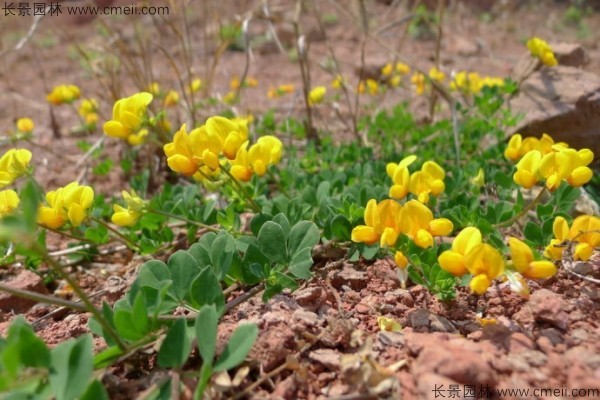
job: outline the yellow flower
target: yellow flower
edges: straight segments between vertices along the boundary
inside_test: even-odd
[[[93,99],[83,99],[79,107],[78,112],[80,116],[85,118],[88,115],[97,113],[98,109],[98,104],[97,100]]]
[[[160,84],[156,82],[153,82],[149,84],[146,91],[148,92],[154,96],[159,96],[161,92]]]
[[[518,133],[512,136],[504,153],[506,158],[512,161],[517,161],[527,153],[533,150],[536,150],[540,152],[542,156],[553,152],[553,149],[558,147],[568,148],[567,143],[555,143],[551,137],[545,133],[539,139],[535,137],[528,137],[524,139]]]
[[[33,121],[29,118],[19,118],[16,123],[17,130],[22,133],[24,134],[28,134],[32,132],[35,126]]]
[[[453,241],[451,250],[444,251],[438,258],[441,268],[456,276],[464,276],[468,271],[465,259],[466,254],[474,248],[482,243],[482,236],[480,231],[474,227],[467,227],[460,232]]]
[[[230,84],[230,88],[233,92],[237,90],[241,87],[254,87],[258,86],[258,80],[252,77],[246,77],[244,81],[245,82],[240,82],[240,78],[236,76],[231,79]]]
[[[144,135],[141,135],[139,132],[146,119],[146,111],[147,107],[151,102],[153,98],[152,94],[145,92],[140,92],[129,97],[118,100],[114,105],[113,110],[113,119],[105,123],[103,127],[104,133],[109,136],[117,138],[131,142],[129,138],[133,135],[137,135],[137,138],[132,139],[134,143],[139,144]]]
[[[470,180],[471,183],[478,188],[484,186],[485,182],[485,176],[483,168],[479,168],[477,175]]]
[[[390,189],[389,194],[390,197],[400,200],[407,196],[409,192],[409,183],[410,175],[407,167],[414,162],[417,158],[414,154],[406,157],[399,163],[388,163],[386,166],[386,171],[388,175],[392,180],[393,184]]]
[[[267,167],[270,165],[277,164],[281,158],[282,154],[282,148],[283,146],[280,140],[273,136],[267,135],[259,138],[256,143],[251,146],[248,152],[248,161],[250,165],[252,165],[253,172],[262,177],[266,172]]]
[[[290,84],[285,84],[287,85],[279,85],[276,89],[275,87],[271,87],[268,92],[268,97],[274,99],[286,94],[293,93],[295,89],[294,90],[294,85]]]
[[[417,196],[419,201],[423,203],[428,203],[430,194],[437,196],[443,192],[445,188],[444,180],[445,172],[438,164],[433,161],[426,161],[423,165],[420,171],[413,173],[410,177],[409,186],[409,190],[413,195]]]
[[[530,279],[543,279],[548,278],[556,274],[557,270],[556,266],[551,261],[535,261],[532,249],[526,244],[517,238],[511,237],[509,240],[509,245],[511,253],[511,259],[516,270],[523,276]]]
[[[575,248],[574,253],[574,259],[577,260],[587,261],[591,256],[596,247],[600,246],[600,218],[588,215],[581,215],[574,220],[569,233],[569,238],[573,241],[578,243]]]
[[[113,205],[114,214],[112,216],[110,221],[119,226],[131,226],[135,225],[145,210],[147,202],[141,199],[133,189],[130,193],[126,191],[122,191],[122,195],[127,205],[127,209],[117,204]]]
[[[410,74],[410,67],[406,64],[401,62],[397,62],[395,65],[395,71],[401,75],[407,75],[409,72]]]
[[[391,87],[396,87],[400,86],[402,78],[400,78],[402,77],[397,75],[391,77],[388,82]]]
[[[425,77],[422,73],[416,72],[412,75],[411,79],[411,83],[414,85],[416,94],[418,95],[422,95],[425,91],[426,87],[426,82]]]
[[[401,208],[400,212],[401,230],[405,234],[418,246],[422,248],[427,248],[432,246],[434,242],[433,236],[444,236],[450,234],[453,228],[452,222],[445,218],[434,219],[433,214],[429,208],[420,202],[415,200],[410,200]]]
[[[545,255],[550,258],[554,260],[561,260],[566,243],[569,238],[569,226],[567,221],[563,217],[559,216],[554,219],[553,225],[553,232],[555,238],[551,240],[550,244],[546,247],[545,251]]]
[[[169,90],[166,95],[164,101],[164,106],[167,107],[173,106],[178,104],[180,98],[178,93],[174,90]]]
[[[551,66],[556,66],[558,63],[553,52],[551,48],[547,42],[537,37],[533,37],[527,41],[527,46],[530,51],[531,55],[538,58],[544,65]]]
[[[454,74],[452,81],[450,83],[450,90],[460,91],[466,95],[476,94],[480,92],[482,87],[482,80],[479,74],[475,72],[460,71]]]
[[[338,89],[342,88],[345,84],[345,82],[342,76],[340,75],[336,75],[336,76],[333,81],[332,80],[331,87],[334,89]]]
[[[592,170],[586,166],[593,160],[593,154],[589,149],[585,149],[578,151],[558,145],[553,145],[553,151],[543,156],[539,164],[539,174],[546,179],[546,186],[551,192],[559,188],[564,179],[570,184],[577,187],[589,182],[593,175]]]
[[[394,67],[392,63],[388,63],[383,67],[381,69],[381,75],[384,76],[391,76],[394,70]]]
[[[394,319],[382,316],[377,317],[377,323],[381,331],[396,332],[400,332],[402,328],[400,324],[395,320]]]
[[[4,218],[5,216],[9,215],[19,206],[20,200],[17,194],[14,190],[7,190],[0,191],[0,218]]]
[[[223,97],[223,101],[225,104],[232,105],[238,102],[239,98],[238,97],[234,91],[230,91]]]
[[[487,76],[482,79],[481,79],[480,83],[482,87],[503,87],[505,83],[504,79],[499,77],[491,77]]]
[[[542,156],[540,152],[536,150],[532,150],[525,154],[521,159],[517,165],[517,170],[513,176],[514,182],[523,187],[529,189],[535,185],[538,181],[538,172],[539,164],[542,158]]]
[[[431,79],[436,81],[439,82],[443,82],[445,79],[446,75],[436,67],[434,66],[429,70],[429,74],[428,74]]]
[[[518,161],[522,156],[521,152],[522,142],[522,136],[516,132],[510,139],[504,153],[504,157],[512,161]]]
[[[358,89],[358,93],[361,94],[367,92],[371,95],[376,95],[379,91],[379,85],[377,81],[373,79],[368,79],[365,81],[360,81],[359,84]]]
[[[408,276],[408,272],[407,268],[409,261],[407,257],[400,251],[396,251],[394,257],[395,262],[397,267],[398,277],[400,281],[402,288],[406,288],[406,283]]]
[[[28,149],[9,149],[0,159],[0,188],[9,185],[22,175],[26,174],[29,168],[29,164],[33,154]]]
[[[64,187],[47,193],[46,198],[48,206],[39,206],[38,223],[52,229],[57,229],[62,227],[68,220],[74,228],[79,226],[87,216],[88,211],[92,205],[94,197],[94,193],[92,188],[88,186],[80,186],[77,182],[73,182]]]
[[[197,78],[195,79],[193,79],[189,86],[189,90],[191,93],[195,93],[199,91],[202,87],[202,80]]]
[[[81,94],[80,90],[77,86],[73,85],[60,85],[55,87],[54,87],[50,94],[47,95],[47,101],[54,105],[57,105],[71,103],[79,98]]]
[[[467,269],[473,276],[469,284],[472,292],[481,295],[489,288],[491,281],[503,273],[504,269],[504,259],[498,250],[486,243],[482,243],[475,246],[466,253],[465,258],[465,264]]]
[[[379,241],[381,246],[394,246],[400,231],[400,215],[402,207],[399,203],[394,200],[384,200],[378,204],[375,199],[371,199],[367,204],[364,214],[364,220],[366,225],[359,225],[352,230],[351,237],[352,241],[371,245]]]
[[[308,101],[311,106],[321,103],[323,100],[327,90],[324,86],[317,86],[310,91]]]

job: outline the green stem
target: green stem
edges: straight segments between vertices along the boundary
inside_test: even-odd
[[[167,212],[161,210],[151,209],[146,209],[147,212],[155,214],[164,216],[170,218],[179,220],[185,222],[189,224],[194,225],[212,232],[219,232],[219,229],[212,226],[188,219],[184,217]]]
[[[542,190],[538,194],[530,203],[517,214],[508,220],[504,222],[495,225],[495,228],[498,228],[510,226],[524,216],[538,204],[543,196],[548,189],[544,186]]]
[[[37,252],[51,269],[62,279],[66,281],[85,306],[86,310],[92,314],[100,324],[105,332],[109,335],[122,350],[126,349],[126,345],[121,339],[121,338],[104,316],[94,305],[90,299],[73,278],[66,272],[61,264],[51,257],[49,255],[44,247],[34,241],[32,244],[32,249]]]
[[[0,283],[0,291],[2,291],[13,295],[40,303],[50,304],[69,308],[78,311],[84,312],[89,311],[85,305],[69,301],[58,297],[46,295],[30,291],[29,290],[19,289],[3,283]]]
[[[133,242],[128,238],[121,233],[116,229],[111,226],[105,222],[101,220],[94,217],[90,217],[91,220],[104,227],[110,231],[113,235],[131,248],[135,250],[139,250],[139,247]]]
[[[59,235],[72,239],[80,241],[90,243],[94,243],[91,240],[86,238],[73,235],[56,229],[50,228],[46,226],[38,224],[41,228],[45,229]]]
[[[220,165],[220,169],[228,176],[233,183],[238,189],[239,194],[243,195],[250,204],[252,209],[257,213],[261,213],[261,207],[254,201],[250,195],[242,185],[224,166]]]

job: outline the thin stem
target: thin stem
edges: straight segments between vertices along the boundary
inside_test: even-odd
[[[187,223],[193,225],[200,227],[212,232],[219,232],[219,229],[212,226],[188,219],[184,217],[167,212],[161,210],[151,209],[146,209],[147,212],[155,214],[164,216],[170,218],[179,220]]]
[[[510,226],[511,225],[522,217],[524,216],[538,204],[548,189],[544,186],[542,190],[538,194],[523,210],[508,220],[498,224],[494,226],[498,228]]]
[[[0,291],[8,293],[12,295],[27,299],[40,303],[50,304],[69,308],[78,311],[84,312],[88,311],[87,307],[82,304],[77,303],[66,300],[58,297],[46,295],[30,291],[29,290],[19,289],[3,283],[0,283]]]
[[[63,266],[54,259],[49,256],[45,248],[34,241],[31,246],[33,250],[40,254],[42,258],[46,263],[60,278],[65,280],[84,304],[87,311],[91,313],[101,325],[103,329],[115,342],[122,350],[126,349],[126,346],[112,326],[105,318],[103,314],[98,310],[87,295],[70,275],[64,270]]]
[[[56,229],[50,228],[46,226],[38,224],[38,226],[54,233],[65,237],[68,238],[80,241],[89,243],[93,243],[91,240],[86,238],[73,235]]]
[[[220,165],[220,169],[226,174],[237,188],[240,194],[243,195],[250,204],[252,209],[259,214],[261,212],[261,208],[252,198],[245,188],[224,166]]]
[[[91,220],[104,227],[110,231],[113,235],[133,249],[139,250],[139,247],[133,242],[128,238],[121,233],[116,229],[111,226],[105,222],[101,220],[94,217],[90,217]]]

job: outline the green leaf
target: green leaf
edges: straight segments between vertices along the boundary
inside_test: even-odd
[[[334,238],[344,241],[349,241],[351,237],[352,225],[346,217],[342,215],[338,215],[331,221],[331,232]]]
[[[210,267],[206,267],[201,272],[193,282],[192,281],[190,298],[193,305],[198,308],[207,305],[214,304],[218,310],[222,310],[225,304],[225,300],[221,286],[221,285],[216,275]]]
[[[538,245],[543,245],[543,237],[542,228],[538,224],[531,221],[528,221],[526,224],[523,232],[526,239],[527,239]]]
[[[158,356],[158,364],[165,368],[181,368],[188,359],[191,349],[191,341],[187,333],[187,325],[185,319],[181,318],[174,323],[169,330],[161,346]]]
[[[51,367],[49,377],[51,387],[53,392],[57,399],[66,400],[78,399],[87,387],[93,371],[92,340],[91,335],[87,334],[75,340],[70,340],[56,346],[51,353]]]
[[[287,254],[286,243],[284,239],[285,235],[281,226],[271,221],[267,221],[261,228],[258,235],[258,245],[261,251],[271,260],[284,265],[287,261]]]
[[[87,388],[85,392],[81,397],[80,400],[109,400],[108,394],[105,388],[98,380],[94,380]]]
[[[284,237],[286,241],[289,235],[291,226],[289,221],[285,214],[281,213],[279,213],[273,217],[272,221],[277,224],[281,227],[284,233]]]
[[[235,239],[230,234],[224,233],[215,239],[211,247],[211,254],[212,266],[219,279],[224,279],[230,269],[236,247]]]
[[[307,248],[311,249],[320,241],[320,233],[318,227],[313,222],[307,221],[301,221],[292,227],[289,236],[289,243],[288,247],[290,255],[294,255]]]
[[[183,301],[188,295],[190,288],[190,284],[199,273],[200,269],[194,257],[186,251],[179,250],[170,257],[168,261],[168,266],[173,282],[173,286],[176,297],[179,301]]]
[[[231,336],[227,345],[214,367],[214,372],[219,372],[231,369],[242,363],[251,349],[258,335],[258,327],[254,324],[243,324],[238,327]]]
[[[298,278],[309,279],[312,275],[309,268],[313,265],[312,253],[312,249],[307,247],[294,254],[288,268],[291,273]]]
[[[114,345],[103,350],[99,353],[94,356],[94,369],[99,369],[104,368],[110,365],[115,361],[121,356],[123,355],[123,352],[118,346]]]
[[[152,287],[160,290],[164,285],[166,281],[171,281],[170,271],[166,264],[161,261],[155,260],[151,260],[144,263],[139,270],[137,280],[141,286],[147,286]]]
[[[219,315],[215,306],[213,305],[204,305],[199,311],[195,323],[195,328],[199,352],[205,365],[212,365],[216,349],[216,344],[218,323]]]

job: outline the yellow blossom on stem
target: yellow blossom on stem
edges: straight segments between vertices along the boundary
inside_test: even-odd
[[[323,86],[318,86],[314,88],[309,92],[308,100],[309,104],[310,105],[312,106],[323,102],[327,89]]]
[[[400,281],[402,288],[406,288],[406,283],[408,276],[408,271],[407,269],[409,261],[407,257],[400,251],[396,251],[394,257],[395,262],[397,267],[398,277]]]
[[[283,84],[285,85],[280,85],[277,87],[271,87],[268,92],[268,97],[272,99],[274,99],[283,96],[283,95],[293,93],[295,89],[294,90],[294,85],[290,84]]]
[[[435,66],[430,69],[428,74],[431,79],[438,82],[442,82],[444,81],[446,77],[445,73],[441,71],[436,67]]]
[[[467,227],[460,232],[453,241],[451,250],[444,251],[438,258],[441,268],[458,277],[465,275],[468,271],[465,258],[466,254],[474,248],[482,243],[482,236],[480,231],[474,227]]]
[[[479,168],[477,175],[470,179],[471,184],[478,188],[483,187],[485,183],[485,176],[483,168]]]
[[[433,236],[444,236],[450,234],[453,228],[452,222],[445,218],[434,219],[433,214],[429,208],[420,202],[415,200],[410,200],[401,208],[400,212],[401,230],[405,234],[418,246],[422,248],[427,248],[432,246],[434,242]]]
[[[46,193],[46,200],[48,205],[43,205],[39,207],[38,216],[38,223],[43,226],[53,229],[57,229],[63,226],[65,223],[70,222],[73,227],[79,226],[87,216],[88,212],[92,205],[94,197],[94,193],[92,188],[88,186],[81,186],[76,182],[72,182],[66,186],[50,192]]]
[[[513,176],[514,182],[528,190],[538,182],[538,169],[542,156],[540,152],[536,150],[532,150],[525,154],[517,164],[517,170]]]
[[[371,199],[367,204],[364,214],[364,220],[366,225],[359,225],[352,230],[351,237],[352,241],[371,245],[380,242],[380,246],[392,246],[396,243],[400,230],[400,215],[402,207],[399,203],[394,200],[384,200],[378,204],[375,199]]]
[[[35,126],[33,121],[29,118],[24,117],[26,118],[19,118],[16,123],[17,130],[21,133],[26,134],[30,134],[33,130]]]
[[[259,138],[256,143],[252,145],[248,151],[248,160],[250,165],[252,166],[253,172],[262,177],[266,172],[268,166],[271,165],[276,164],[281,160],[283,146],[281,141],[274,136],[268,135]]]
[[[555,218],[553,225],[553,229],[554,239],[551,240],[550,244],[546,247],[545,251],[545,255],[550,258],[554,260],[561,260],[566,244],[569,239],[569,226],[567,222],[564,217],[559,216]]]
[[[393,184],[390,189],[389,194],[390,197],[400,200],[407,196],[409,192],[409,185],[410,175],[408,167],[411,164],[417,159],[417,155],[411,155],[406,157],[399,163],[388,163],[386,166],[386,171],[388,175],[392,180]]]
[[[537,37],[533,37],[527,41],[527,48],[529,49],[532,56],[538,58],[544,65],[552,67],[557,65],[558,63],[552,50],[549,44],[545,41]]]
[[[516,270],[523,276],[530,279],[543,279],[548,278],[556,274],[557,270],[556,266],[550,261],[534,260],[534,255],[532,249],[522,241],[516,238],[512,237],[509,240],[509,245],[511,253],[511,259]]]
[[[84,117],[90,114],[95,113],[98,111],[98,104],[97,100],[93,99],[83,99],[78,109],[78,111],[80,116]]]
[[[345,84],[344,78],[340,75],[336,75],[336,76],[333,81],[332,80],[331,87],[334,89],[338,89],[342,88]]]
[[[0,188],[4,187],[10,184],[20,177],[26,174],[29,168],[29,164],[33,155],[28,149],[10,149],[0,157]]]
[[[489,288],[492,280],[501,275],[504,271],[504,259],[498,250],[486,243],[482,243],[477,245],[465,254],[465,264],[467,269],[473,276],[469,285],[472,292],[481,295]]]
[[[541,176],[546,179],[546,187],[551,191],[558,189],[564,179],[573,186],[578,187],[586,183],[591,179],[593,174],[591,170],[587,165],[593,160],[593,153],[587,149],[580,150],[579,152],[573,149],[556,145],[552,147],[555,150],[543,156],[539,163],[538,171]]]
[[[410,67],[406,64],[401,62],[397,62],[395,65],[395,71],[401,75],[406,75],[410,73]]]
[[[147,117],[146,114],[147,107],[151,102],[153,98],[152,94],[145,92],[141,92],[119,100],[114,104],[112,120],[108,121],[104,124],[103,130],[106,135],[128,141],[131,144],[137,144],[141,143],[143,138],[147,134],[139,134]],[[130,136],[135,136],[131,141]]]
[[[202,80],[198,78],[194,79],[193,79],[189,86],[189,89],[190,93],[195,93],[199,91],[202,87]]]
[[[411,83],[414,85],[415,91],[417,95],[421,95],[425,92],[426,86],[426,82],[425,77],[422,73],[416,72],[412,75],[411,79]]]
[[[146,91],[153,95],[154,96],[159,96],[161,92],[160,84],[157,82],[153,82],[149,84]]]
[[[594,249],[600,246],[600,218],[589,215],[581,215],[574,220],[569,233],[570,240],[579,243],[575,246],[574,255],[574,259],[577,260],[587,261],[593,253]]]
[[[386,76],[391,76],[394,71],[394,66],[392,63],[388,63],[383,67],[381,69],[381,75]]]
[[[169,90],[166,95],[164,101],[164,105],[165,107],[169,107],[174,106],[178,104],[180,98],[178,93],[174,90]]]
[[[46,97],[48,102],[54,105],[58,105],[71,103],[76,100],[80,98],[81,93],[79,88],[74,85],[60,85],[55,87]]]
[[[0,191],[0,218],[3,218],[8,215],[12,214],[15,209],[19,206],[20,200],[17,194],[14,190],[8,189],[10,190],[6,190]]]
[[[480,92],[482,87],[482,82],[481,78],[479,74],[475,72],[460,71],[454,74],[452,81],[450,83],[450,90],[460,91],[466,95],[476,94]]]
[[[409,187],[409,192],[417,196],[419,201],[423,203],[428,203],[430,194],[436,196],[440,195],[445,190],[445,185],[443,180],[445,175],[443,168],[433,161],[426,161],[423,165],[420,171],[415,172],[410,176]]]
[[[130,191],[132,192],[122,191],[122,195],[127,205],[127,209],[117,204],[112,205],[114,212],[111,218],[111,221],[118,226],[131,226],[135,225],[144,212],[147,202],[140,198],[134,190]]]

